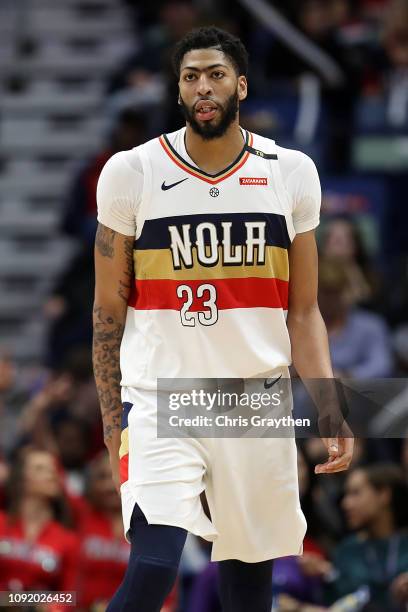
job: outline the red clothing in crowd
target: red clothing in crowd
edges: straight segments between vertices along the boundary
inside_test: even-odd
[[[78,564],[79,579],[78,588],[78,601],[80,605],[87,608],[98,602],[107,601],[111,598],[121,582],[127,566],[130,547],[122,535],[119,539],[113,530],[113,526],[110,518],[94,508],[89,507],[87,512],[82,513],[81,522],[79,528],[79,533],[81,540],[81,549]],[[166,600],[165,605],[166,612],[172,612],[175,608],[176,598],[174,589]]]
[[[18,519],[11,519],[4,513],[0,511],[0,590],[41,590],[72,591],[76,590],[77,561],[79,542],[75,534],[55,521],[48,522],[41,531],[34,542],[29,542],[25,540],[22,522]]]
[[[327,557],[326,556],[323,550],[319,545],[318,543],[314,541],[315,540],[306,535],[303,542],[303,553],[307,553],[314,554],[321,556],[323,558]]]
[[[119,538],[114,534],[112,524],[109,518],[100,512],[89,507],[86,512],[82,512],[79,528],[79,533],[81,541],[81,546],[78,564],[79,580],[78,589],[78,600],[81,606],[89,606],[99,601],[106,601],[110,599],[121,582],[127,566],[130,548],[124,537]]]

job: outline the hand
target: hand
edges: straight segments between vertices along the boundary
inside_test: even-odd
[[[41,391],[34,397],[31,403],[35,405],[38,410],[46,410],[54,404],[65,404],[72,399],[75,391],[74,383],[71,375],[67,373],[61,373],[55,377],[51,378],[45,385]]]
[[[399,603],[403,604],[408,602],[408,572],[404,572],[397,576],[393,581],[391,585],[391,591],[394,597]]]
[[[338,437],[334,438],[321,438],[328,451],[329,457],[325,463],[316,465],[314,470],[316,474],[329,474],[343,471],[348,469],[352,459],[354,444],[354,437]]]
[[[329,574],[332,569],[332,564],[321,556],[315,553],[304,553],[303,555],[298,557],[299,566],[303,574],[307,576],[316,576],[321,577]]]

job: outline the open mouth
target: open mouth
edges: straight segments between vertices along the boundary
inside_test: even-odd
[[[218,110],[217,106],[214,102],[206,100],[201,100],[196,104],[195,109],[196,115],[198,119],[204,121],[208,121],[214,118]]]

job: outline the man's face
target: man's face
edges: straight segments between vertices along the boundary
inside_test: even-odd
[[[206,140],[222,137],[237,117],[240,101],[246,98],[247,92],[247,85],[245,77],[237,76],[235,68],[229,58],[225,56],[223,52],[213,48],[192,50],[184,56],[180,69],[179,91],[180,95],[179,101],[186,120],[190,125],[194,132]]]

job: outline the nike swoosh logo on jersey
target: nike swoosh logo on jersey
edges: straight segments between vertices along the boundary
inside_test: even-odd
[[[168,190],[178,185],[186,180],[188,180],[188,176],[187,178],[181,179],[181,180],[171,184],[167,185],[166,185],[164,180],[161,186],[161,189],[164,191]]]
[[[281,379],[282,375],[282,373],[280,376],[274,379],[273,378],[271,382],[268,382],[268,379],[265,379],[264,384],[264,388],[267,389],[271,388],[273,386]]]

